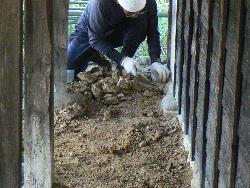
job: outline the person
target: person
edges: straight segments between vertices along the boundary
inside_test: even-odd
[[[160,34],[158,29],[157,5],[155,0],[90,0],[85,11],[81,15],[75,27],[75,31],[70,35],[67,53],[67,81],[68,83],[73,81],[78,73],[83,71],[87,68],[89,60],[110,70],[110,64],[106,57],[116,63],[118,68],[122,69],[124,68],[127,73],[136,75],[139,67],[139,64],[133,57],[140,44],[147,38],[149,53],[151,64],[150,69],[154,80],[162,82],[166,81],[167,67],[160,63],[160,55],[161,51],[160,40]],[[118,52],[115,48],[123,46],[121,52]]]

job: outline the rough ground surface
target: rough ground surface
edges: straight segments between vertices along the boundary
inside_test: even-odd
[[[139,92],[122,92],[123,89],[113,88],[103,94],[103,87],[101,90],[102,95],[95,98],[92,102],[82,106],[74,104],[63,109],[58,109],[56,113],[55,122],[55,187],[84,188],[93,188],[97,187],[104,188],[119,188],[126,187],[135,188],[158,187],[167,188],[190,187],[191,179],[191,170],[187,161],[187,155],[182,144],[182,132],[175,113],[171,112],[167,113],[163,116],[159,109],[160,103],[163,96],[160,92],[149,95],[145,88]],[[85,90],[94,84],[82,82],[69,86],[69,90],[79,90],[85,97],[89,98],[94,97],[93,90],[91,95]],[[125,94],[114,101],[105,99],[107,94],[115,96]],[[114,94],[112,90],[116,90]],[[95,83],[98,82],[95,78]]]

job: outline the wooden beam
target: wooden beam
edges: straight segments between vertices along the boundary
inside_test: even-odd
[[[242,80],[241,95],[242,93],[241,102],[240,116],[238,134],[239,132],[239,144],[237,160],[237,171],[235,188],[247,187],[249,188],[250,184],[250,128],[250,110],[249,112],[250,106],[250,73],[249,75],[250,69],[250,15],[250,1],[245,0],[245,5],[246,9],[243,10],[244,18],[243,18],[246,22],[244,27],[245,29],[244,33],[241,34],[241,40],[244,40],[244,47],[242,63]]]
[[[184,21],[185,5],[186,1],[182,0],[178,0],[178,4],[177,23],[176,45],[176,70],[175,70],[177,77],[176,75],[176,79],[174,83],[176,86],[176,96],[178,104],[178,113],[181,114],[182,98],[182,85],[183,81],[182,74],[183,70],[184,52]]]
[[[206,127],[208,115],[209,103],[209,94],[210,84],[209,77],[210,73],[211,57],[213,45],[212,44],[212,28],[213,10],[214,0],[208,0],[206,1],[202,1],[201,16],[201,22],[200,49],[198,71],[199,69],[199,84],[198,88],[197,109],[197,119],[196,142],[196,153],[195,158],[198,168],[200,175],[200,182],[199,186],[204,188],[205,184],[205,180],[206,160]]]
[[[198,66],[199,62],[200,42],[200,26],[201,6],[201,0],[194,0],[193,2],[194,16],[194,29],[193,34],[191,51],[192,57],[191,61],[190,74],[190,91],[189,89],[190,100],[189,127],[189,131],[191,143],[190,155],[192,160],[194,161],[195,155],[196,134],[197,124],[197,118],[196,114],[197,110],[198,87]]]
[[[240,103],[241,95],[241,91],[242,82],[241,71],[242,57],[244,37],[245,28],[245,5],[244,0],[237,1],[231,1],[229,7],[226,46],[227,51],[226,56],[225,75],[224,79],[223,100],[222,99],[223,110],[222,123],[223,121],[221,139],[219,163],[219,169],[220,173],[218,185],[220,187],[228,187],[233,188],[235,185],[236,170],[238,150],[239,139],[238,134],[239,120],[241,101]]]
[[[0,188],[18,188],[20,185],[20,175],[21,153],[21,87],[22,89],[21,80],[21,64],[22,66],[21,56],[21,0],[1,0],[0,3]]]
[[[173,1],[171,0],[169,1],[168,12],[168,28],[169,28],[167,32],[167,41],[170,41],[167,44],[167,64],[170,65],[170,70],[171,68],[170,60],[171,58],[171,41],[172,25],[172,18],[173,20],[172,16],[173,18],[172,13],[172,9]],[[176,11],[175,9],[174,12]]]
[[[44,187],[48,188],[52,187],[53,161],[53,85],[53,73],[52,69],[53,55],[53,20],[52,16],[53,4],[54,0],[25,0],[25,101],[24,122],[25,120],[24,129],[24,154],[25,170],[24,187],[35,187],[40,188]]]
[[[53,40],[54,48],[54,78],[55,88],[54,103],[55,107],[57,107],[61,106],[68,101],[66,94],[66,61],[66,56],[68,40],[67,36],[68,36],[67,32],[68,26],[68,6],[69,8],[68,0],[54,0],[53,9],[53,34],[54,42]]]
[[[168,58],[170,65],[171,76],[174,84],[173,85],[173,93],[175,97],[176,80],[176,76],[177,76],[175,71],[176,69],[176,64],[175,59],[176,53],[175,55],[176,49],[176,42],[177,24],[177,1],[171,1],[171,4],[169,4],[169,9],[171,9],[171,21],[168,23],[171,23],[168,28],[169,28],[168,48]],[[169,19],[170,21],[170,18]]]
[[[206,151],[207,155],[206,166],[206,187],[218,187],[218,177],[219,173],[218,168],[219,153],[220,149],[221,131],[222,123],[221,119],[222,115],[222,95],[224,82],[225,60],[225,52],[226,54],[225,45],[226,33],[228,13],[228,0],[215,0],[215,4],[213,14],[213,48],[211,66],[210,83],[209,111],[207,125],[207,142]]]
[[[189,123],[190,103],[190,97],[189,93],[190,85],[190,68],[192,56],[191,52],[191,48],[193,33],[194,16],[193,5],[193,0],[186,0],[185,19],[184,24],[185,22],[184,35],[184,60],[182,78],[183,76],[182,93],[182,109],[184,121],[184,130],[185,134],[189,134]]]

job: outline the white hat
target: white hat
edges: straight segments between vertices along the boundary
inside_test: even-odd
[[[141,10],[145,7],[146,3],[146,0],[118,0],[118,2],[126,11],[133,12],[137,12]]]

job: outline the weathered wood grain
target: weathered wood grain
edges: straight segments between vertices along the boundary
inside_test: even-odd
[[[55,107],[59,107],[66,103],[69,99],[67,99],[66,90],[66,54],[68,39],[67,40],[68,33],[67,35],[68,19],[68,13],[69,1],[67,0],[54,0],[53,9],[53,34],[54,42],[53,40],[54,50],[54,80],[55,86],[54,105]]]
[[[176,55],[175,53],[176,65],[174,71],[176,99],[178,99],[179,111],[186,124],[188,115],[189,127],[184,127],[189,130],[189,136],[191,139],[191,153],[192,159],[196,161],[200,177],[199,187],[250,187],[250,150],[249,145],[250,141],[249,128],[250,124],[249,111],[250,106],[249,71],[249,62],[250,18],[249,14],[250,6],[250,1],[246,0],[233,0],[229,1],[225,0],[193,0],[194,19],[192,24],[193,30],[192,37],[189,32],[190,30],[189,17],[191,0],[183,2],[179,0],[178,5],[176,44]],[[186,65],[190,65],[190,79],[188,79],[188,71],[189,67]],[[187,92],[188,84],[188,80],[190,80],[189,90]],[[190,106],[188,106],[188,99],[190,96]],[[188,41],[191,37],[192,41]]]
[[[249,112],[250,106],[250,63],[250,10],[250,1],[245,1],[245,7],[246,7],[248,11],[244,10],[245,14],[244,16],[246,25],[245,26],[245,34],[240,35],[243,37],[244,41],[244,47],[242,65],[242,86],[241,91],[242,95],[241,100],[241,107],[239,125],[238,134],[239,132],[239,144],[237,168],[236,183],[234,187],[239,188],[243,187],[250,188],[250,132],[250,110]]]
[[[17,0],[1,0],[0,3],[0,188],[18,188],[20,185],[20,174],[21,152],[21,87],[22,89],[21,80],[21,26],[21,1]]]
[[[180,9],[182,8],[182,0],[178,0],[177,3],[176,23],[176,30],[175,45],[175,49],[172,49],[176,51],[174,52],[175,58],[174,56],[175,60],[174,72],[175,76],[174,79],[174,97],[175,95],[176,100],[178,100],[179,76],[178,74],[179,70],[180,58],[181,40],[181,21],[179,21],[183,18],[182,13]],[[173,53],[170,54],[173,55]]]
[[[192,57],[191,61],[190,74],[190,88],[189,92],[190,98],[189,127],[189,133],[191,142],[191,146],[190,151],[191,160],[194,160],[195,154],[195,140],[196,136],[197,120],[196,111],[197,107],[198,89],[198,66],[199,60],[200,42],[200,25],[201,5],[201,1],[199,0],[195,0],[193,1],[194,15],[194,29],[193,34],[191,51]]]
[[[207,125],[207,136],[206,134],[207,141],[206,154],[207,152],[206,169],[206,187],[218,187],[218,173],[219,175],[218,166],[219,152],[220,148],[221,132],[222,120],[221,122],[222,110],[222,96],[224,80],[225,54],[225,39],[226,33],[227,19],[228,1],[224,1],[216,0],[214,8],[213,25],[213,49],[211,66],[210,83],[209,111]]]
[[[176,81],[177,89],[177,96],[176,96],[178,104],[179,109],[178,110],[179,114],[181,114],[182,100],[182,87],[183,79],[182,74],[183,70],[184,54],[184,16],[186,5],[186,1],[182,0],[179,0],[178,3],[178,8],[177,27],[177,40],[176,65],[176,69],[177,77]]]
[[[173,72],[172,69],[173,71],[171,64],[171,33],[173,32],[172,27],[173,22],[171,21],[173,21],[172,18],[173,20],[172,15],[173,17],[172,12],[173,6],[172,8],[173,2],[172,0],[169,0],[168,15],[168,28],[169,28],[167,32],[167,41],[170,41],[167,44],[167,64],[171,65],[170,66],[171,72]],[[174,80],[173,78],[173,74],[170,76],[172,76],[172,80]],[[176,11],[175,9],[174,12]]]
[[[53,73],[52,69],[53,59],[53,19],[52,14],[53,4],[53,0],[38,0],[34,1],[30,0],[26,0],[25,3],[25,77],[25,107],[24,142],[25,179],[24,187],[34,187],[41,188],[45,187],[48,188],[52,186],[53,162],[53,85]]]
[[[190,0],[186,1],[185,17],[184,40],[184,57],[183,72],[182,97],[182,108],[184,121],[185,127],[184,125],[184,130],[185,134],[188,134],[189,130],[189,123],[190,103],[190,98],[189,94],[190,80],[190,69],[192,56],[191,51],[192,40],[193,34],[194,11],[193,10],[193,0]]]
[[[177,26],[177,17],[178,1],[172,1],[171,8],[171,14],[172,12],[171,21],[171,30],[170,28],[171,36],[171,40],[167,40],[171,42],[168,42],[170,49],[171,50],[167,52],[169,53],[170,51],[169,58],[170,58],[170,62],[171,76],[174,84],[173,85],[173,95],[176,96],[176,76],[177,78],[176,71],[176,44]]]
[[[208,116],[209,100],[209,95],[210,83],[209,79],[211,60],[212,47],[213,47],[212,43],[213,39],[212,32],[212,26],[213,12],[214,0],[208,0],[202,1],[201,16],[201,27],[200,50],[200,59],[198,68],[199,72],[199,85],[198,89],[197,112],[197,120],[196,143],[196,153],[195,160],[197,164],[200,174],[200,187],[205,187],[205,181],[206,159],[206,125]]]
[[[230,1],[229,10],[228,26],[226,42],[226,47],[227,51],[226,56],[225,75],[224,80],[223,103],[222,130],[221,141],[219,163],[219,169],[220,173],[218,187],[235,187],[236,168],[238,151],[238,129],[240,109],[241,89],[242,84],[241,71],[242,55],[244,38],[242,36],[242,33],[244,37],[244,10],[243,1]]]

